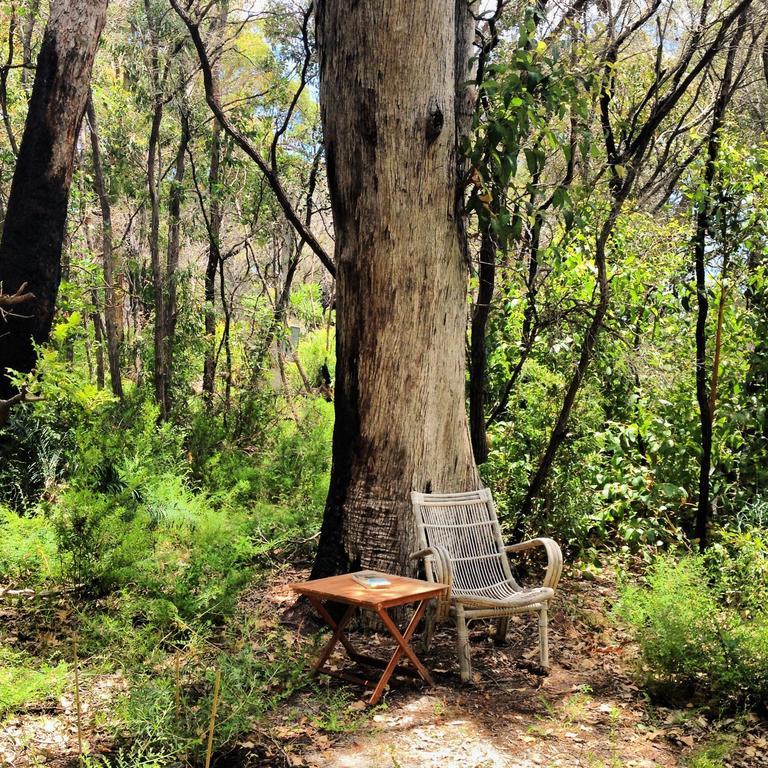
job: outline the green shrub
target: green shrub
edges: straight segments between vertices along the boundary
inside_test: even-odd
[[[63,692],[67,674],[67,666],[63,661],[55,666],[38,663],[28,655],[0,645],[0,719],[22,708],[47,700],[56,699]]]
[[[74,451],[74,443],[67,418],[53,420],[28,405],[12,409],[8,424],[0,429],[0,502],[19,512],[29,512],[33,510],[45,492],[53,487],[64,476]]]
[[[306,334],[301,340],[298,346],[298,356],[311,385],[320,386],[321,369],[325,364],[332,381],[335,375],[336,356],[335,351],[335,334],[332,329],[320,328]],[[290,378],[297,387],[302,383],[292,373]]]
[[[254,526],[269,531],[279,528],[298,528],[307,532],[318,525],[328,488],[333,424],[333,405],[317,398],[296,402],[296,418],[286,418],[279,410],[285,405],[277,402],[271,404],[272,414],[264,429],[249,440],[235,435],[223,436],[215,443],[204,443],[203,437],[196,438],[195,445],[208,451],[207,457],[197,454],[195,478],[210,494],[213,505],[223,509],[247,507],[250,511]],[[268,519],[261,521],[261,511],[267,512]]]
[[[0,582],[10,583],[14,585],[35,586],[55,578],[59,575],[59,565],[54,531],[49,521],[41,515],[21,516],[11,510],[0,508]]]
[[[548,440],[550,431],[558,411],[565,380],[537,362],[530,360],[526,364],[509,407],[509,415],[506,420],[495,423],[489,431],[490,447],[488,460],[480,469],[483,480],[493,491],[502,525],[510,529],[517,527],[519,509],[530,480]],[[549,481],[541,498],[536,501],[533,514],[521,523],[523,534],[537,535],[551,533],[564,545],[582,546],[587,543],[590,533],[595,527],[595,512],[599,508],[597,496],[592,489],[594,471],[591,466],[599,461],[599,446],[595,436],[602,422],[599,391],[588,382],[584,395],[574,407],[568,439],[561,447]]]
[[[235,604],[239,591],[249,578],[253,546],[248,533],[248,520],[242,513],[217,511],[208,506],[204,495],[191,493],[179,478],[165,475],[142,489],[142,502],[131,508],[115,504],[112,498],[103,494],[72,491],[65,495],[54,516],[58,542],[66,574],[86,592],[102,595],[130,586],[138,595],[170,601],[182,618],[213,621],[227,615]]]
[[[214,748],[230,743],[252,729],[254,721],[305,685],[307,680],[307,662],[292,634],[277,630],[264,631],[263,626],[245,624],[231,647],[213,656],[203,651],[206,643],[192,644],[185,653],[180,668],[177,709],[176,701],[177,689],[173,664],[168,664],[159,671],[135,677],[118,708],[120,738],[129,743],[126,754],[137,755],[168,753],[183,755],[192,763],[204,753],[216,668],[221,672],[220,694]]]
[[[745,527],[739,530],[723,530],[718,532],[706,554],[707,569],[718,589],[724,602],[740,612],[745,618],[756,615],[768,608],[768,531],[761,527]]]
[[[290,297],[290,310],[306,328],[314,328],[324,323],[324,310],[322,302],[322,286],[318,283],[304,283],[293,286]]]
[[[635,631],[643,661],[652,676],[658,675],[661,683],[668,681],[688,685],[696,682],[706,670],[713,668],[721,669],[724,662],[718,604],[707,583],[707,573],[702,559],[692,556],[676,561],[670,557],[658,559],[651,567],[647,577],[647,584],[642,587],[626,587],[617,608],[618,613]]]
[[[724,708],[743,705],[764,706],[768,703],[768,614],[761,612],[753,615],[739,612],[729,605],[727,594],[707,567],[707,558],[695,555],[685,555],[679,558],[668,555],[655,560],[642,586],[625,586],[615,612],[629,628],[640,649],[639,678],[653,695],[673,700],[695,696],[709,699],[712,704]],[[763,589],[765,585],[760,584],[746,589]]]

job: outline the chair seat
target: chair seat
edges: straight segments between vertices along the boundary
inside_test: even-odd
[[[503,582],[498,584],[472,589],[453,590],[451,594],[451,601],[460,603],[466,607],[495,608],[501,609],[508,608],[512,609],[528,607],[545,603],[554,598],[554,590],[548,587],[526,588],[521,589],[508,582]]]

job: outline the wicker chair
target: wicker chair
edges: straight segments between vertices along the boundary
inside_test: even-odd
[[[549,667],[548,648],[548,608],[561,575],[563,562],[560,547],[551,539],[539,538],[505,547],[490,491],[483,489],[474,492],[447,494],[426,494],[415,492],[411,494],[420,549],[410,558],[423,560],[427,580],[450,585],[450,589],[428,616],[424,642],[428,646],[436,623],[451,617],[457,625],[457,646],[462,681],[471,680],[470,647],[467,626],[468,620],[484,618],[496,619],[495,643],[502,644],[506,638],[508,619],[511,615],[527,612],[538,612],[540,662],[543,668]],[[512,576],[508,554],[524,551],[540,545],[547,551],[548,564],[542,587],[522,588]]]

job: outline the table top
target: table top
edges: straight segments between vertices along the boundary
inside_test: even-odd
[[[370,609],[388,608],[439,596],[448,589],[446,585],[382,573],[391,583],[381,587],[367,587],[352,578],[353,574],[346,574],[289,585],[293,590],[301,594],[322,599],[326,599]]]

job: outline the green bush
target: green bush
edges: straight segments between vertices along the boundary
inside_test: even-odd
[[[307,531],[317,527],[327,492],[331,455],[331,439],[333,427],[333,405],[318,398],[296,402],[296,418],[287,418],[279,411],[284,404],[272,403],[272,416],[268,426],[248,440],[234,435],[220,435],[218,441],[206,443],[207,457],[197,453],[195,478],[211,495],[213,504],[219,508],[247,508],[251,510],[254,526],[260,529],[293,528]],[[195,441],[196,448],[203,448],[204,441],[202,436]],[[262,520],[262,511],[266,511],[268,519]]]
[[[483,481],[492,488],[502,524],[511,529],[518,524],[518,512],[530,479],[546,446],[552,424],[556,418],[565,381],[562,377],[530,359],[526,364],[509,407],[509,415],[506,420],[495,423],[489,431],[490,447],[488,461],[480,468]],[[533,514],[521,523],[524,535],[553,534],[563,545],[584,546],[596,525],[595,516],[599,507],[597,496],[593,490],[593,465],[599,462],[599,445],[595,436],[602,423],[600,395],[593,383],[586,383],[584,394],[574,407],[568,439],[561,447],[549,481],[540,499],[535,502]]]
[[[35,586],[56,578],[60,572],[54,531],[49,521],[41,515],[21,516],[11,510],[0,508],[0,582],[9,583],[14,585]]]
[[[70,463],[74,450],[73,437],[66,417],[54,420],[28,406],[21,406],[12,410],[8,424],[0,429],[0,502],[19,512],[32,512],[45,492],[62,479]]]
[[[67,665],[62,662],[55,666],[40,664],[28,655],[0,645],[0,719],[23,707],[46,700],[56,699],[63,692],[67,674]]]
[[[716,585],[724,603],[738,611],[745,618],[757,616],[768,607],[768,530],[762,527],[745,527],[740,530],[725,530],[719,532],[706,554],[706,560],[708,572]]]
[[[129,743],[126,754],[131,756],[167,753],[182,755],[192,763],[201,757],[205,750],[216,668],[222,673],[214,749],[231,742],[254,727],[253,722],[307,683],[307,660],[292,634],[277,630],[266,631],[257,623],[251,626],[246,622],[228,647],[212,657],[202,641],[196,646],[194,639],[181,661],[178,688],[173,665],[167,664],[160,670],[134,678],[127,694],[118,706],[118,725],[120,738]]]
[[[640,655],[638,674],[642,682],[653,695],[676,702],[681,698],[700,697],[721,708],[745,705],[764,706],[768,703],[768,614],[741,612],[732,606],[726,586],[731,582],[729,578],[722,580],[706,566],[713,561],[701,556],[688,554],[677,558],[671,555],[658,558],[651,566],[643,585],[625,586],[616,609],[617,615],[628,627],[639,647]],[[743,581],[745,591],[763,590],[766,586]],[[745,604],[754,605],[753,596],[746,594]],[[733,571],[739,567],[737,559],[730,566]]]
[[[142,503],[130,508],[116,504],[108,495],[71,491],[63,499],[54,516],[59,548],[70,580],[92,594],[103,595],[129,586],[140,595],[169,601],[184,619],[213,621],[227,615],[235,604],[239,591],[249,578],[253,547],[248,531],[249,523],[243,513],[215,511],[208,506],[204,495],[194,494],[175,476],[163,476],[142,489]]]

